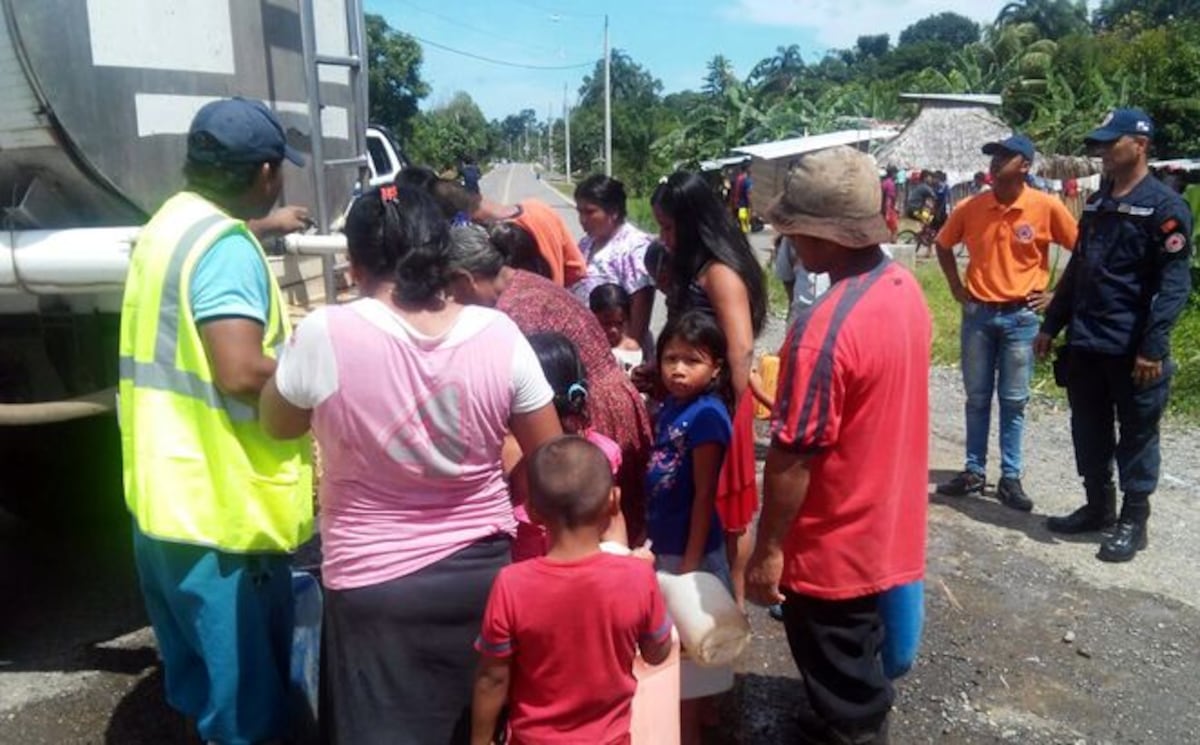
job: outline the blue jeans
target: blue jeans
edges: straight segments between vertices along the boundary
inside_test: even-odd
[[[1002,477],[1019,478],[1022,472],[1021,444],[1033,365],[1032,342],[1039,328],[1039,319],[1036,313],[1026,308],[1002,310],[971,301],[963,306],[961,334],[962,373],[966,395],[966,470],[985,475],[992,396],[995,391],[999,400],[1001,471]]]

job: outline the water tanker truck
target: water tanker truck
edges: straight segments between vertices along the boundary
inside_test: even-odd
[[[308,206],[316,224],[310,240],[290,240],[291,252],[276,250],[269,260],[290,302],[299,306],[321,301],[333,292],[337,257],[328,253],[338,242],[325,237],[360,185],[392,174],[403,162],[386,132],[368,128],[362,0],[0,0],[0,339],[0,506],[15,514],[81,521],[120,500],[120,453],[114,410],[119,309],[128,256],[141,224],[182,184],[187,129],[196,110],[213,99],[237,95],[264,100],[280,116],[290,144],[308,156],[306,168],[286,167],[283,203]],[[304,245],[322,248],[307,257]]]

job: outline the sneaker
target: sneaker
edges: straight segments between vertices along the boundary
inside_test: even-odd
[[[1024,512],[1030,512],[1034,504],[1024,491],[1019,478],[1013,477],[1002,477],[997,484],[996,495],[1001,503],[1012,509]]]
[[[957,497],[963,497],[973,495],[981,495],[985,484],[985,477],[979,473],[964,470],[949,481],[936,487],[936,493],[941,495]]]
[[[768,614],[774,620],[782,622],[784,619],[784,614],[782,604],[774,604],[768,607]]]

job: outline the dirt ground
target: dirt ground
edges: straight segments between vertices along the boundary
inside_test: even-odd
[[[1168,423],[1164,437],[1164,478],[1155,498],[1149,549],[1128,565],[1106,565],[1094,559],[1097,537],[1064,541],[1044,531],[1044,516],[1072,509],[1082,498],[1073,467],[1067,416],[1057,399],[1046,396],[1031,404],[1027,440],[1027,488],[1037,505],[1033,515],[1010,512],[992,499],[949,499],[931,495],[926,631],[916,668],[898,684],[892,731],[893,743],[1200,743],[1200,567],[1193,550],[1200,524],[1200,463],[1193,456],[1198,429]],[[145,627],[128,547],[128,520],[113,494],[109,505],[92,517],[51,532],[0,513],[0,718],[0,744],[103,743],[141,745],[191,742],[180,720],[165,707],[152,636]],[[758,608],[752,615],[754,637],[711,743],[756,745],[794,741],[794,714],[805,696],[779,625]],[[962,393],[956,369],[936,369],[932,380],[932,485],[959,468],[962,460]],[[775,322],[760,344],[766,350],[778,344],[781,323]]]

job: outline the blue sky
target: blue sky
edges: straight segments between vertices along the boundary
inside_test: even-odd
[[[558,66],[588,63],[587,68],[550,71],[521,69],[491,64],[425,45],[423,75],[433,90],[422,106],[431,107],[448,100],[458,89],[468,92],[490,119],[533,107],[544,119],[549,106],[560,116],[565,82],[573,101],[583,76],[602,55],[603,13],[609,14],[611,46],[625,51],[662,81],[666,92],[700,87],[707,61],[720,52],[731,59],[739,76],[743,76],[763,57],[770,56],[779,45],[799,44],[806,61],[816,61],[827,49],[851,46],[860,34],[890,33],[894,43],[905,26],[934,13],[951,10],[979,21],[991,21],[1006,0],[949,3],[940,0],[593,0],[364,0],[367,12],[380,14],[395,28],[435,43],[503,61],[543,66]]]

